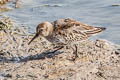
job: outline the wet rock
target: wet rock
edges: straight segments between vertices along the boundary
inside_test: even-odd
[[[106,49],[110,50],[108,49],[113,49],[113,47],[110,43],[109,41],[101,39],[97,39],[99,40],[96,40],[95,45],[100,48]]]
[[[0,0],[0,6],[3,5],[4,5],[12,0]]]
[[[120,55],[120,50],[119,49],[115,51],[116,56],[117,55]]]
[[[12,75],[10,74],[2,74],[1,76],[8,78],[12,78]]]

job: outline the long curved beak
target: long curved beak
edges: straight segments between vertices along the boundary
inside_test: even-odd
[[[28,45],[30,45],[30,44],[33,40],[39,36],[40,35],[36,33],[36,35],[30,40],[32,41],[29,41]]]

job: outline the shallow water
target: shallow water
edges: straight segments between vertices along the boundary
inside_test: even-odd
[[[102,26],[107,28],[108,29],[99,35],[92,38],[94,39],[101,38],[106,39],[113,42],[117,44],[120,44],[120,6],[111,6],[114,4],[120,4],[120,1],[118,0],[23,0],[22,3],[23,7],[18,9],[13,10],[13,11],[3,13],[9,16],[19,24],[21,24],[26,25],[24,26],[31,28],[28,30],[32,33],[35,32],[36,25],[43,21],[53,21],[60,18],[72,18],[80,21],[90,25],[98,26]]]

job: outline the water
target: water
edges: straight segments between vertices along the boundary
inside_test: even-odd
[[[9,16],[19,24],[21,24],[25,25],[25,26],[30,28],[30,30],[28,30],[32,33],[35,32],[35,27],[36,29],[37,24],[41,23],[43,21],[53,21],[60,18],[72,18],[80,21],[87,24],[97,26],[102,26],[107,28],[108,29],[99,35],[94,37],[94,39],[99,38],[107,39],[108,40],[113,42],[117,44],[120,44],[120,6],[114,6],[113,8],[112,4],[120,4],[120,1],[118,0],[24,0],[23,3],[24,7],[20,8],[21,9],[16,9],[12,11],[7,12],[3,13]],[[52,5],[50,6],[44,6],[42,5],[47,4]],[[55,4],[60,5],[58,6],[54,6]]]

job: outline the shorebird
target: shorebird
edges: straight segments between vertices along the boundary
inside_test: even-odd
[[[88,39],[88,37],[90,37],[99,33],[105,30],[107,28],[103,27],[96,27],[81,23],[80,21],[77,21],[73,19],[65,18],[67,19],[59,19],[51,23],[46,21],[43,22],[38,25],[36,29],[36,33],[35,35],[28,44],[28,45],[36,38],[40,35],[41,36],[45,38],[50,42],[53,44],[60,45],[75,45],[76,50],[75,50],[77,53],[77,48],[76,46],[77,42],[78,42]]]

